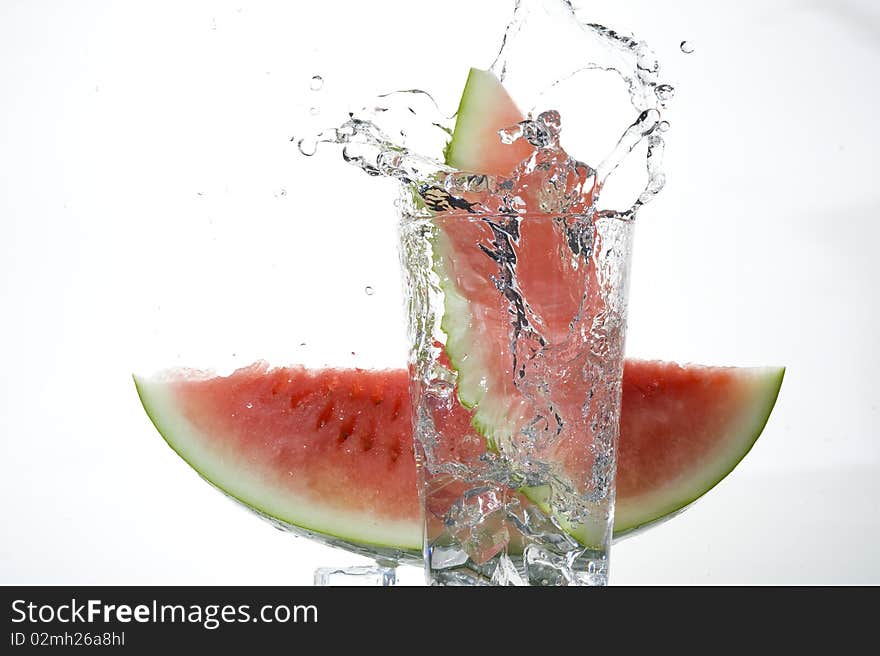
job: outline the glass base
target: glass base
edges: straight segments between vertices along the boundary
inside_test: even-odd
[[[326,587],[339,586],[379,586],[386,587],[395,585],[397,581],[397,566],[377,564],[372,566],[358,566],[338,568],[319,568],[314,571],[314,585]]]
[[[527,548],[525,555],[510,555],[502,553],[482,564],[475,564],[462,551],[459,559],[448,558],[449,548],[441,554],[444,558],[436,558],[430,561],[435,567],[425,569],[428,585],[439,586],[603,586],[608,584],[607,556],[599,551],[583,550],[576,559],[571,553],[553,554],[538,548]],[[436,549],[428,552],[436,556]]]

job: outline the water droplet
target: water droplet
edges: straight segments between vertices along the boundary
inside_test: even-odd
[[[317,141],[312,139],[308,139],[302,138],[297,142],[297,146],[300,152],[304,155],[310,157],[316,153],[317,149]]]
[[[318,75],[314,75],[311,79],[310,84],[310,89],[314,91],[320,90],[323,86],[324,81],[322,77]]]
[[[545,111],[540,114],[538,118],[548,130],[552,136],[558,135],[561,129],[561,118],[559,112],[553,110]]]
[[[669,122],[664,120],[659,123],[656,129],[657,131],[662,132],[666,132],[670,127],[670,126]]]
[[[309,114],[313,116],[316,116],[320,114],[320,109],[317,107],[311,107],[309,110]]]
[[[249,402],[246,404],[246,408],[248,409],[252,409],[254,407],[253,403]]]
[[[661,101],[666,101],[670,100],[674,97],[675,93],[675,88],[668,84],[661,84],[655,87],[655,93]]]
[[[274,192],[274,196],[277,198],[281,198],[286,197],[287,193],[286,189],[282,188],[281,189]]]
[[[646,50],[644,51],[639,51],[637,61],[637,68],[642,71],[649,73],[657,73],[659,70],[659,62],[650,50]]]
[[[680,51],[686,54],[690,54],[694,52],[694,48],[693,44],[686,40],[685,40],[680,43]]]
[[[502,129],[498,131],[499,137],[502,143],[509,146],[523,136],[523,128],[521,124],[517,124],[508,128]]]
[[[374,290],[372,286],[366,286],[364,290],[366,294],[370,296],[374,294]]]

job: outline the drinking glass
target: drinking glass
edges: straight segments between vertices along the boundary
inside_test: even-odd
[[[410,348],[409,360],[418,481],[424,521],[424,565],[428,583],[441,585],[606,585],[614,511],[616,461],[628,283],[633,224],[624,218],[591,211],[584,214],[480,214],[467,204],[448,199],[427,209],[408,202],[399,226]]]

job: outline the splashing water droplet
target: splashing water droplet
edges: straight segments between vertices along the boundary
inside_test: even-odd
[[[323,78],[319,75],[315,75],[311,78],[310,85],[310,89],[314,91],[320,90],[323,86],[324,82]]]
[[[655,93],[660,100],[665,102],[670,100],[674,97],[675,93],[675,88],[668,84],[661,84],[655,87]]]
[[[521,124],[517,124],[508,128],[502,129],[498,131],[501,142],[506,145],[511,145],[523,136],[523,128]]]
[[[277,198],[281,198],[286,197],[288,191],[284,188],[282,188],[274,192],[274,196]]]
[[[667,132],[670,127],[670,126],[669,122],[664,120],[660,122],[657,126],[656,130],[660,132]]]
[[[297,142],[297,146],[300,152],[305,156],[311,157],[316,153],[317,149],[317,141],[313,139],[302,138]]]
[[[686,54],[690,54],[694,52],[694,48],[693,44],[686,40],[685,40],[680,43],[680,51]]]
[[[372,286],[366,286],[364,290],[367,295],[370,296],[374,294],[374,290]]]
[[[317,107],[311,107],[309,110],[309,114],[313,116],[316,116],[320,114],[320,109]]]

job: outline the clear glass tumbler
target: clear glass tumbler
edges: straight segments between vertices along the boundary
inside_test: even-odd
[[[424,523],[424,557],[428,583],[440,585],[606,585],[614,512],[616,459],[629,269],[633,222],[591,211],[584,214],[482,214],[438,189],[428,206],[404,202],[415,210],[401,218],[400,234],[410,345],[409,361],[415,430],[415,450]]]

